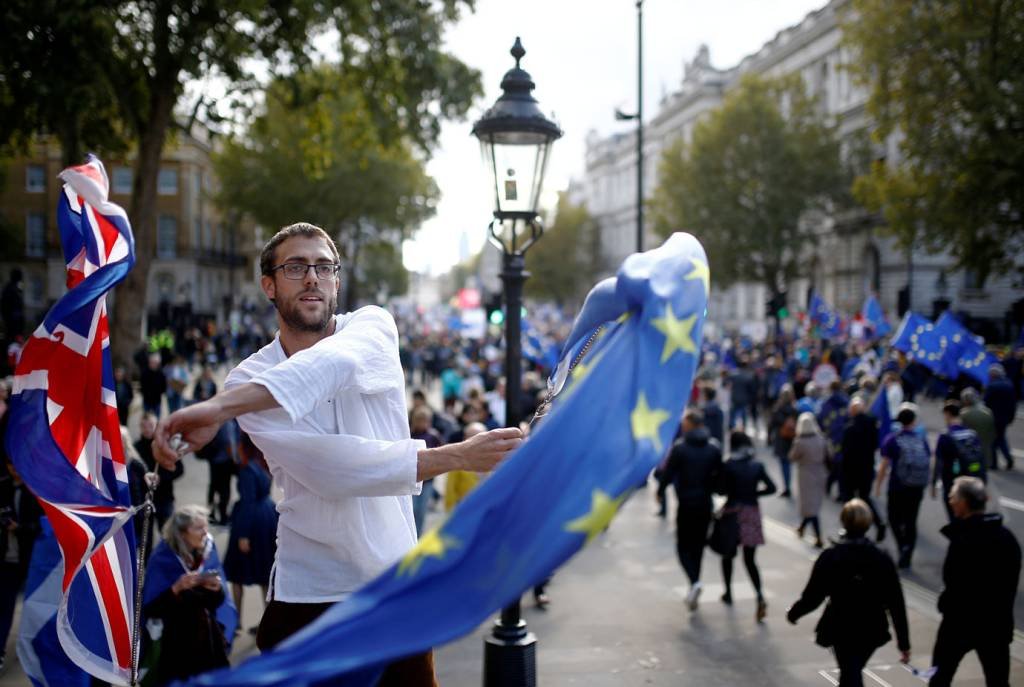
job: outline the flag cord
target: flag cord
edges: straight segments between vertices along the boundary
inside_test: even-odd
[[[142,541],[137,550],[137,563],[131,653],[131,676],[130,683],[131,687],[137,687],[140,655],[142,599],[143,586],[145,575],[145,559],[150,537],[150,529],[151,519],[155,509],[153,498],[159,479],[155,472],[147,476],[147,491],[144,504],[142,505],[143,515]]]

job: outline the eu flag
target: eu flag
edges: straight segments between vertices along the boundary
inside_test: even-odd
[[[943,350],[939,334],[935,332],[935,325],[924,316],[908,311],[894,335],[892,339],[892,346],[897,349],[906,353],[910,361],[921,363],[933,371],[937,371]]]
[[[809,313],[811,320],[817,327],[822,336],[830,338],[834,338],[838,336],[842,333],[842,324],[840,318],[824,300],[816,292],[812,294],[809,306]]]
[[[588,345],[547,416],[530,438],[454,511],[448,520],[422,537],[416,546],[391,568],[274,651],[252,659],[235,668],[199,676],[194,685],[307,685],[323,681],[347,685],[371,685],[387,663],[450,641],[475,629],[491,613],[510,604],[591,541],[609,525],[621,505],[659,462],[674,435],[697,367],[710,277],[704,250],[692,235],[676,233],[661,248],[627,258],[617,273],[613,291],[624,308],[588,328]]]
[[[998,362],[996,356],[986,350],[983,338],[972,335],[966,338],[958,352],[957,365],[959,371],[965,373],[984,385],[988,383],[988,370],[991,365]]]
[[[960,369],[958,362],[964,345],[974,336],[968,331],[951,312],[945,310],[935,324],[935,332],[939,337],[939,342],[942,354],[936,370],[938,374],[949,379],[954,379],[959,375]]]
[[[875,337],[881,337],[890,333],[892,329],[878,300],[873,294],[866,299],[861,312],[866,322],[870,325],[873,330]]]

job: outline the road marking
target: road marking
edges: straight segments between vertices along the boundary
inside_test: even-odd
[[[1020,511],[1024,511],[1024,502],[1006,497],[999,497],[999,502],[1001,506],[1012,509]]]
[[[824,678],[831,684],[836,687],[839,685],[838,679],[832,677],[831,671],[825,670],[820,670],[818,674]]]
[[[874,680],[882,687],[892,687],[892,685],[882,679],[876,674],[872,671],[865,668],[863,671],[863,673]]]

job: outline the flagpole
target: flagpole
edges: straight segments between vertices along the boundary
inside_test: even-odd
[[[141,631],[142,595],[145,576],[146,551],[149,543],[151,519],[155,508],[153,501],[154,492],[160,477],[155,473],[147,473],[147,491],[144,503],[140,506],[143,512],[142,544],[136,549],[137,558],[136,573],[136,586],[134,598],[134,612],[132,632],[130,686],[138,687]]]

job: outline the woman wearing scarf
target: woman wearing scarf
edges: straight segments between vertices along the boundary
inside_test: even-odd
[[[145,684],[162,684],[228,665],[228,655],[237,620],[237,612],[224,588],[224,574],[213,540],[208,531],[207,511],[200,506],[188,505],[175,511],[163,528],[163,540],[155,549],[148,563],[143,593],[143,613],[151,643],[144,664],[150,668],[144,679]]]

